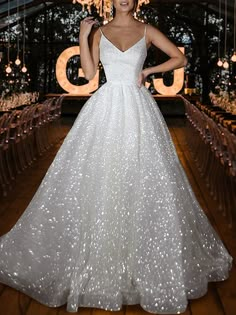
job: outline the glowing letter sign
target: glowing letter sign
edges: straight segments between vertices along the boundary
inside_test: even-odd
[[[153,80],[154,86],[157,92],[164,95],[175,95],[179,92],[180,92],[183,86],[184,82],[184,68],[182,68],[174,70],[173,80],[173,84],[170,86],[168,86],[164,85],[163,80],[164,79],[155,79]],[[180,49],[184,54],[184,48],[181,47]]]
[[[97,70],[96,74],[93,80],[89,81],[87,84],[78,86],[71,83],[69,81],[66,74],[66,69],[68,60],[72,57],[80,54],[80,46],[74,46],[64,50],[58,58],[56,65],[56,77],[60,86],[66,91],[71,94],[74,94],[82,96],[85,95],[89,95],[98,88],[99,70]],[[164,95],[174,95],[178,93],[182,89],[184,81],[184,68],[179,68],[181,69],[174,70],[173,83],[171,86],[167,86],[163,83],[163,79],[154,79],[154,86],[157,92]],[[83,73],[81,68],[78,69],[78,74],[80,77],[84,77]],[[184,48],[179,48],[183,52],[184,54]]]
[[[70,58],[77,55],[80,55],[80,47],[78,46],[73,46],[69,48],[68,48],[62,52],[57,61],[56,66],[56,77],[60,86],[66,91],[71,94],[86,95],[90,95],[92,91],[96,90],[98,87],[99,71],[97,70],[96,74],[93,80],[89,81],[89,83],[80,86],[74,85],[70,83],[67,77],[66,72],[67,63]],[[79,68],[78,71],[78,76],[80,77],[84,77],[84,75],[81,68]]]

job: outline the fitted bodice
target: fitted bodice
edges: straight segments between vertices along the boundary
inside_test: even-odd
[[[113,44],[101,31],[100,50],[100,59],[103,65],[105,72],[107,82],[112,82],[123,83],[121,82],[130,83],[137,83],[138,74],[139,74],[143,67],[144,62],[146,58],[147,54],[145,35],[133,45],[125,51],[122,51]]]

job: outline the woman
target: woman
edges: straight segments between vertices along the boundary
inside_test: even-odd
[[[67,303],[68,312],[76,312],[81,305],[119,311],[123,304],[139,304],[146,310],[153,313],[182,313],[186,308],[188,298],[196,298],[206,293],[208,281],[219,281],[227,278],[232,259],[208,221],[194,195],[179,161],[164,120],[150,93],[143,84],[148,74],[166,71],[186,65],[186,57],[160,32],[154,28],[136,21],[133,17],[134,0],[114,0],[116,14],[111,23],[91,33],[92,27],[97,21],[87,17],[81,24],[80,42],[82,67],[88,80],[95,75],[99,57],[104,65],[107,81],[85,104],[30,204],[12,230],[0,239],[0,281],[26,293],[46,305],[55,307]],[[148,47],[153,43],[171,57],[168,61],[158,66],[142,70]]]
[[[120,1],[114,0],[114,4],[117,13],[114,19],[108,24],[102,28],[104,30],[103,34],[118,49],[123,52],[130,49],[144,37],[144,31],[145,33],[145,39],[147,48],[149,48],[152,44],[159,48],[164,52],[171,57],[168,61],[160,65],[146,69],[141,72],[137,81],[139,86],[144,83],[147,76],[154,73],[164,72],[185,66],[187,62],[186,58],[176,46],[171,42],[157,29],[150,25],[146,25],[140,22],[133,17],[133,13],[138,2],[134,0]],[[80,44],[81,64],[86,78],[90,80],[94,77],[97,70],[97,66],[99,61],[99,45],[102,33],[98,29],[90,35],[90,44],[89,46],[88,38],[94,24],[95,26],[97,22],[93,17],[87,17],[81,22],[80,35]]]

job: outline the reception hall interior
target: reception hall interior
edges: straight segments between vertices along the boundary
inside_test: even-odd
[[[106,78],[103,66],[100,61],[95,77],[88,82],[81,69],[79,40],[80,22],[89,15],[95,16],[101,25],[106,24],[111,18],[111,0],[0,0],[0,237],[10,231],[21,216],[32,199],[67,135],[87,100],[106,83]],[[148,76],[145,85],[152,95],[166,122],[179,158],[198,201],[231,256],[236,260],[236,0],[140,0],[134,18],[159,28],[186,56],[189,61],[184,68]],[[199,299],[190,299],[184,315],[236,315],[236,267],[234,259],[228,280],[220,282],[209,282],[207,293]],[[0,283],[0,315],[59,315],[68,314],[65,305],[53,308],[47,307],[27,295],[8,286]],[[167,55],[153,45],[148,50],[144,68],[154,66],[168,59]],[[148,313],[139,305],[123,305],[122,309],[114,314],[136,315]],[[80,307],[79,313],[85,315],[104,315],[111,311],[89,307]]]

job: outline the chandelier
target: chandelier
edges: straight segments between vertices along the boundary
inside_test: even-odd
[[[73,4],[80,3],[82,6],[82,10],[84,11],[86,7],[89,12],[90,14],[91,12],[91,6],[95,6],[97,10],[97,13],[106,20],[110,18],[111,13],[112,9],[112,0],[72,0]],[[151,1],[149,0],[139,0],[138,2],[137,9],[136,11],[138,12],[143,4],[147,4]]]

